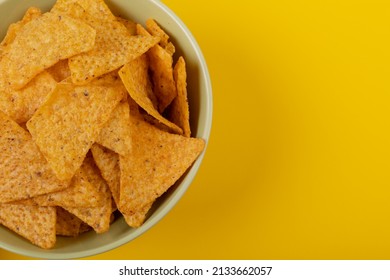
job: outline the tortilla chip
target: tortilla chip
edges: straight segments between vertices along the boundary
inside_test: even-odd
[[[129,63],[124,66],[119,72],[121,79],[132,99],[142,108],[149,114],[165,125],[170,128],[172,132],[179,134],[183,133],[182,129],[173,123],[164,118],[155,108],[152,101],[149,97],[151,94],[152,90],[148,75],[148,65],[147,56],[143,55],[135,59]]]
[[[58,13],[68,13],[74,9],[74,4],[77,4],[85,10],[94,17],[103,20],[114,20],[115,18],[111,11],[103,0],[57,0],[54,6],[52,7],[51,12]]]
[[[70,77],[70,70],[68,64],[68,59],[64,59],[66,60],[61,60],[53,66],[47,69],[47,72],[51,74],[52,76],[56,81],[56,82],[60,82]]]
[[[170,42],[169,41],[169,37],[167,33],[158,25],[154,19],[149,19],[147,20],[146,21],[146,28],[151,35],[159,37],[160,39],[159,45],[163,48],[172,56],[175,52],[175,46]]]
[[[88,151],[99,135],[101,130],[110,117],[111,113],[123,97],[123,93],[119,91],[114,87],[95,86],[91,85],[83,86],[77,86],[70,84],[58,84],[56,88],[52,93],[47,101],[38,110],[28,122],[27,127],[36,143],[59,179],[70,179],[80,167]]]
[[[161,47],[157,45],[150,49],[148,53],[150,60],[150,67],[152,74],[152,79],[154,86],[154,92],[159,102],[159,111],[163,112],[176,96],[177,94],[175,85],[173,77],[173,72],[172,65],[173,63],[172,56]]]
[[[16,233],[22,236],[41,248],[48,249],[54,247],[56,240],[56,209],[53,207],[25,206],[21,205],[4,204],[0,204],[0,224],[2,224]]]
[[[78,0],[77,3],[85,9],[89,14],[98,19],[104,20],[107,21],[115,20],[116,18],[103,0]]]
[[[7,46],[11,44],[14,40],[17,34],[24,25],[34,19],[40,16],[41,16],[42,13],[40,9],[35,7],[30,7],[26,12],[22,20],[12,24],[9,27],[6,35],[3,40],[0,44],[0,60]]]
[[[98,144],[94,144],[91,148],[91,151],[96,164],[99,169],[102,176],[107,183],[114,199],[115,203],[119,203],[120,187],[119,189],[120,179],[120,175],[119,156],[118,154]]]
[[[154,45],[147,53],[149,57],[149,67],[151,71],[152,76],[153,88],[154,93],[158,101],[158,109],[161,114],[169,105],[176,96],[177,95],[175,83],[173,77],[173,68],[172,70],[173,60],[172,55],[159,45]],[[137,23],[137,33],[146,37],[151,36],[149,32],[141,25]]]
[[[23,88],[19,90],[14,90],[10,88],[4,89],[2,92],[0,89],[0,109],[10,117],[16,122],[20,124],[27,122],[32,116],[35,112],[44,102],[47,98],[49,94],[53,91],[57,83],[50,74],[45,71],[39,74],[30,82]]]
[[[71,70],[71,74],[73,83],[82,85],[87,83],[95,78],[119,68],[128,62],[144,53],[159,42],[159,37],[153,37],[131,36],[129,32],[124,25],[116,20],[112,20],[108,21],[93,17],[86,11],[82,18],[96,30],[96,42],[94,48],[90,51],[72,57],[69,61],[69,66]]]
[[[103,179],[101,179],[102,185],[105,184],[100,190],[104,197],[104,203],[102,206],[96,207],[79,208],[73,207],[64,207],[67,211],[73,214],[79,218],[84,222],[90,226],[98,233],[102,233],[108,231],[110,225],[110,221],[112,210],[111,193],[107,185]]]
[[[189,116],[189,108],[187,94],[187,84],[186,80],[187,78],[185,61],[183,57],[179,57],[179,58],[174,68],[174,72],[173,72],[177,90],[177,95],[170,106],[168,112],[168,119],[183,129],[184,136],[189,137],[191,136],[191,132]]]
[[[0,111],[0,149],[1,153],[0,160],[0,203],[25,199],[47,193],[64,189],[69,186],[69,181],[62,181],[58,180],[38,148],[32,140],[31,135]]]
[[[129,154],[131,149],[131,132],[129,116],[129,107],[127,101],[127,99],[123,99],[119,105],[115,108],[111,115],[111,117],[101,131],[99,136],[96,141],[97,143],[114,151],[119,154],[124,155]]]
[[[80,231],[80,227],[82,223],[82,221],[78,218],[64,209],[60,207],[56,207],[57,218],[56,225],[56,235],[67,236],[73,237],[78,236]]]
[[[59,61],[92,49],[94,45],[96,32],[92,27],[82,21],[63,15],[59,15],[51,13],[46,13],[41,16],[25,24],[18,33],[12,44],[7,49],[0,63],[0,70],[2,73],[2,83],[8,85],[17,90],[23,87],[37,75],[45,69],[50,67]]]
[[[126,19],[120,17],[116,17],[116,20],[124,25],[128,31],[130,35],[137,35],[136,24],[134,21]]]
[[[145,207],[152,203],[175,183],[185,172],[192,164],[203,150],[205,145],[205,140],[196,138],[189,138],[178,135],[172,134],[162,131],[143,120],[130,114],[132,129],[132,138],[133,148],[131,153],[127,156],[120,156],[121,181],[120,184],[120,202],[118,205],[119,209],[128,214],[137,213]]]
[[[83,222],[82,222],[80,226],[79,233],[80,234],[94,230],[93,229],[93,228],[87,224]]]
[[[94,144],[91,149],[94,158],[96,163],[100,170],[102,176],[107,182],[113,197],[115,204],[118,205],[120,200],[120,174],[119,155],[112,151],[98,144]],[[151,207],[152,203],[151,203],[139,211],[137,212],[128,214],[118,209],[123,216],[127,224],[132,227],[137,227],[141,226],[145,218],[148,211]]]
[[[40,196],[33,198],[34,202],[40,206],[50,206],[73,207],[96,207],[104,204],[104,196],[99,192],[102,187],[102,183],[98,174],[99,171],[95,165],[92,158],[86,157],[83,164],[73,177],[70,187],[64,190]]]

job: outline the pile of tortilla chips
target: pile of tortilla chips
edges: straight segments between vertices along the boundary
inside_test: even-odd
[[[97,234],[107,231],[120,212],[130,227],[141,227],[155,200],[168,190],[186,171],[204,149],[205,140],[191,137],[187,97],[186,68],[184,57],[180,57],[174,62],[175,47],[161,27],[152,18],[145,23],[146,28],[132,21],[114,16],[103,0],[59,0],[50,11],[45,13],[34,7],[27,10],[23,19],[11,25],[0,47],[0,223],[41,248],[53,248],[57,236],[76,236],[85,231],[94,230]]]

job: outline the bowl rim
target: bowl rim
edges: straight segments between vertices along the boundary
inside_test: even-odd
[[[201,71],[199,79],[204,81],[206,90],[205,101],[205,108],[203,108],[207,113],[203,125],[203,132],[196,136],[204,139],[206,143],[205,148],[190,168],[184,178],[179,187],[175,191],[174,197],[167,202],[156,214],[148,218],[144,224],[129,234],[122,237],[112,242],[88,249],[74,252],[66,252],[46,250],[37,251],[26,249],[22,249],[18,247],[0,240],[0,248],[24,256],[41,259],[72,259],[90,257],[115,249],[135,239],[143,234],[163,219],[172,209],[178,202],[190,186],[202,162],[209,144],[212,124],[213,110],[213,101],[212,86],[209,72],[206,61],[200,48],[195,38],[191,32],[181,19],[169,8],[159,0],[149,0],[163,12],[169,15],[170,19],[179,27],[192,47],[198,59],[199,67]],[[8,0],[0,0],[0,4],[7,1]]]

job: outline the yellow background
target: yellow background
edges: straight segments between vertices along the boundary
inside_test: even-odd
[[[200,44],[209,67],[214,91],[214,114],[212,134],[207,152],[197,177],[181,201],[163,220],[145,234],[125,246],[89,259],[390,259],[390,14],[389,1],[324,1],[296,1],[268,0],[257,1],[163,0],[189,27]],[[0,250],[0,259],[22,259],[23,257]]]

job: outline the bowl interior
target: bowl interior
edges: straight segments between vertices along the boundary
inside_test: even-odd
[[[212,111],[212,98],[211,85],[207,68],[202,54],[195,40],[190,32],[177,16],[163,4],[159,1],[153,0],[106,0],[107,4],[115,14],[135,21],[144,24],[147,18],[154,18],[169,34],[177,49],[174,58],[175,62],[180,54],[186,59],[188,91],[190,107],[191,125],[193,136],[202,138],[208,141],[211,127]],[[147,219],[140,228],[135,229],[128,227],[123,218],[117,219],[112,225],[109,231],[103,234],[87,233],[75,238],[58,237],[56,247],[50,250],[44,250],[37,247],[5,228],[0,226],[0,247],[18,254],[38,258],[55,259],[78,258],[94,255],[110,250],[130,241],[143,233],[159,221],[176,203],[188,188],[198,169],[203,157],[204,151],[194,164],[174,186],[156,202]],[[28,7],[35,6],[47,12],[53,5],[55,0],[0,0],[0,40],[5,36],[7,27],[12,23],[20,20]]]

